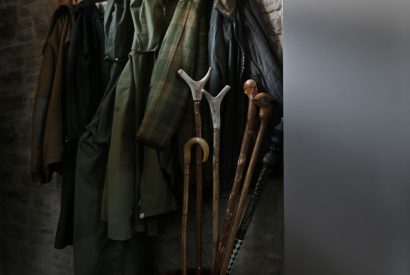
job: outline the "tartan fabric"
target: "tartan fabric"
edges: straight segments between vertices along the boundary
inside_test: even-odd
[[[180,0],[177,6],[169,27],[165,35],[151,79],[151,86],[144,116],[140,127],[137,133],[137,139],[146,144],[155,147],[163,148],[167,145],[179,126],[190,94],[188,86],[185,83],[177,74],[178,69],[183,68],[189,75],[193,75],[195,67],[197,52],[201,52],[202,47],[207,47],[206,43],[199,44],[200,22],[206,22],[200,19],[206,14],[206,0]]]

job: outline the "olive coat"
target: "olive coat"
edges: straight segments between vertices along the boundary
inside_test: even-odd
[[[165,33],[169,24],[165,13],[166,7],[161,0],[147,1],[136,0],[131,2],[130,8],[134,24],[134,37],[128,61],[117,83],[113,119],[102,206],[102,219],[107,221],[108,231],[108,238],[116,240],[126,240],[131,238],[134,231],[147,233],[151,235],[157,234],[156,221],[147,218],[176,210],[176,203],[168,179],[172,179],[172,169],[167,170],[172,160],[168,155],[171,150],[161,151],[144,146],[135,140],[136,132],[142,119],[150,85],[151,74]]]

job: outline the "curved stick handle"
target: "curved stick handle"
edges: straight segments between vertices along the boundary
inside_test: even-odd
[[[259,116],[261,120],[265,120],[269,118],[272,114],[272,108],[271,101],[274,99],[267,93],[258,93],[253,99],[252,97],[252,101],[260,108]]]
[[[191,160],[191,149],[192,145],[197,144],[198,144],[201,146],[203,153],[203,157],[202,162],[206,162],[208,160],[209,154],[209,146],[207,142],[202,138],[198,137],[194,137],[190,139],[184,144],[183,150],[184,158],[184,164],[189,164]]]

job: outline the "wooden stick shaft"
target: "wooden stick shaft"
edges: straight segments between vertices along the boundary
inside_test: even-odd
[[[197,275],[201,275],[202,255],[202,234],[201,230],[202,224],[202,171],[201,148],[197,146],[196,155],[196,217],[195,238],[195,242],[196,266],[195,270]],[[179,69],[178,73],[191,89],[192,98],[194,102],[194,109],[195,127],[196,137],[201,138],[201,125],[200,104],[202,97],[202,90],[205,86],[210,77],[211,73],[211,69],[210,67],[207,73],[204,78],[198,81],[193,80],[183,69]]]
[[[195,137],[188,140],[184,145],[183,152],[184,150],[184,179],[183,202],[182,220],[181,233],[181,270],[182,274],[186,275],[187,271],[187,237],[188,217],[189,195],[189,184],[190,176],[189,174],[191,158],[191,147],[195,144],[199,145],[200,150],[203,151],[203,157],[202,162],[204,162],[208,159],[209,151],[209,147],[206,141],[199,137]],[[196,268],[196,273],[200,273],[201,269]]]
[[[203,182],[202,175],[202,165],[201,148],[198,144],[196,147],[196,208],[195,243],[196,251],[195,255],[196,259],[196,274],[199,275],[201,274],[202,258],[202,192],[203,194],[202,187]],[[200,105],[200,101],[195,101],[194,104],[195,128],[195,133],[197,137],[201,137],[201,122]]]
[[[266,178],[270,175],[272,171],[271,171],[265,166],[261,171],[257,182],[253,191],[250,199],[248,203],[236,236],[234,243],[234,247],[230,257],[227,274],[229,274],[236,260],[236,258],[241,247],[246,234],[253,217],[262,192],[266,183]]]
[[[212,220],[212,230],[213,258],[212,262],[214,262],[216,251],[216,247],[218,239],[219,225],[219,211],[220,181],[220,177],[219,179],[220,171],[219,173],[220,167],[220,130],[215,127],[213,137],[213,145],[214,149],[213,154],[213,197]]]
[[[214,149],[213,158],[213,193],[212,216],[212,242],[213,248],[212,263],[213,265],[216,253],[216,248],[218,239],[219,225],[219,212],[220,180],[220,131],[221,123],[220,110],[223,99],[227,93],[231,88],[229,85],[226,85],[215,98],[205,90],[202,88],[202,92],[205,96],[209,104],[211,112],[213,128],[213,145]]]
[[[223,262],[221,270],[221,274],[226,274],[228,267],[230,257],[233,246],[238,229],[240,221],[244,208],[246,201],[247,196],[252,179],[254,170],[262,143],[266,127],[267,121],[262,121],[258,134],[254,149],[247,172],[239,202],[236,211],[234,219],[229,237]]]
[[[246,125],[239,158],[232,188],[228,201],[226,213],[224,220],[222,229],[216,249],[215,259],[212,271],[212,275],[219,275],[220,270],[225,252],[226,244],[228,240],[230,230],[233,220],[233,216],[236,206],[241,181],[242,181],[243,174],[247,159],[248,151],[253,131],[255,119],[255,104],[250,100],[249,101],[247,117],[247,123]],[[255,91],[254,94],[256,94],[256,85],[254,86]],[[251,100],[252,96],[248,95]]]
[[[181,259],[182,257],[181,265],[181,269],[182,275],[187,275],[187,230],[188,216],[189,194],[189,181],[190,177],[189,172],[190,164],[185,162],[184,167],[184,180],[183,201],[183,206],[181,236]]]
[[[232,268],[235,262],[243,242],[245,238],[246,234],[255,212],[268,178],[272,176],[276,167],[279,167],[282,159],[281,155],[283,151],[282,152],[283,140],[283,122],[280,122],[275,128],[273,136],[271,139],[271,145],[269,149],[265,154],[263,158],[263,167],[259,174],[258,179],[248,201],[247,202],[246,209],[243,215],[238,231],[236,235],[236,239],[234,243],[234,246],[229,263],[227,274],[230,274]]]

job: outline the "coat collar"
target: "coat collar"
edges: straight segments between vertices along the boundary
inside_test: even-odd
[[[214,3],[214,7],[221,13],[225,16],[227,17],[231,17],[236,7],[236,0],[215,0]]]

